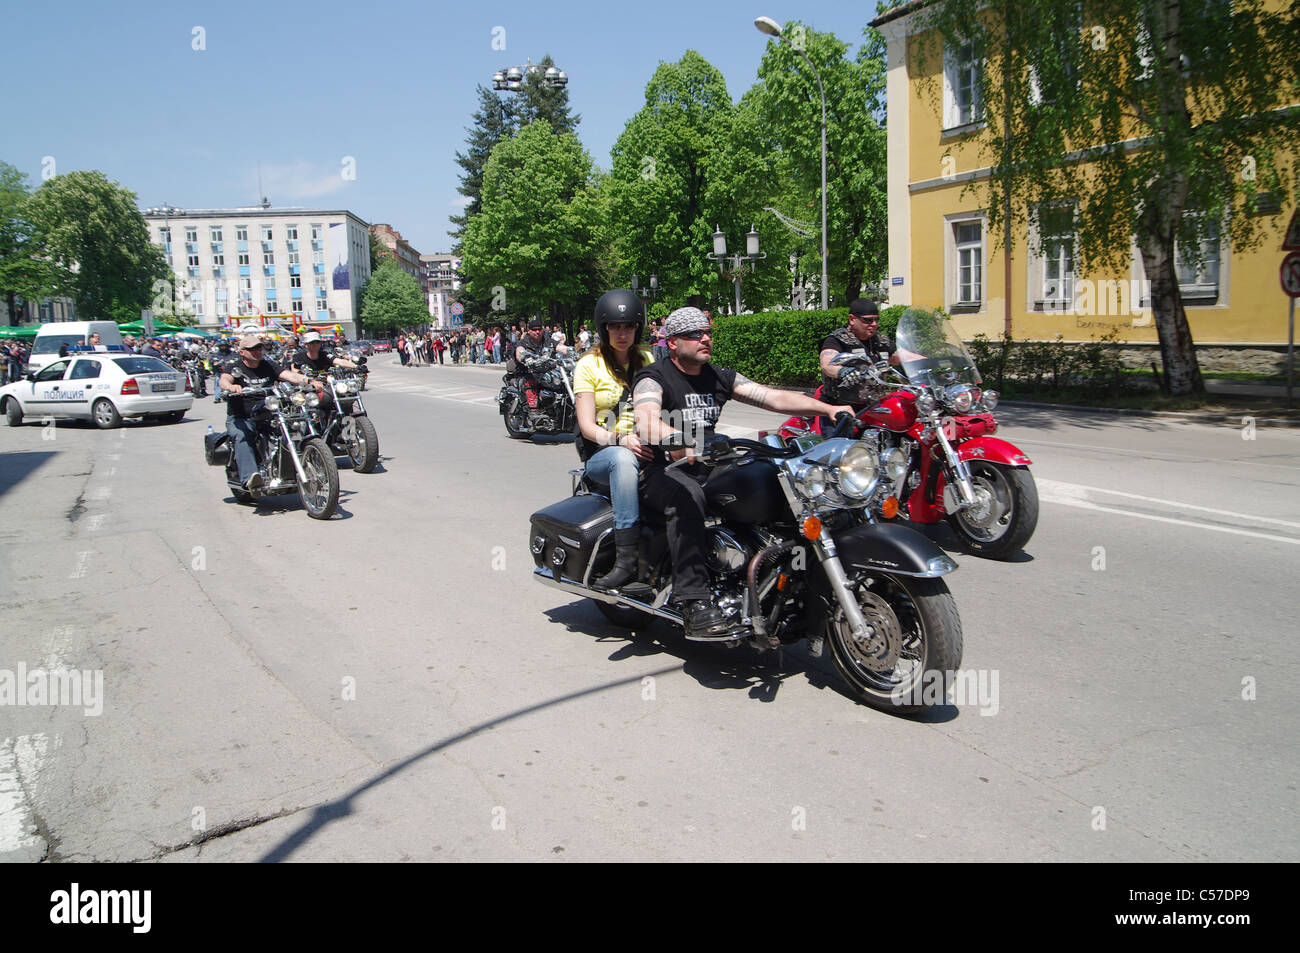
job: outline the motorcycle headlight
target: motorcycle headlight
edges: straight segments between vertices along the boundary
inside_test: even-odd
[[[996,391],[990,390],[983,391],[982,397],[984,409],[990,411],[994,410],[998,404],[1000,395]]]
[[[861,499],[869,495],[878,483],[879,470],[876,458],[870,447],[862,442],[857,442],[842,455],[838,468],[838,491],[845,497],[852,499]]]
[[[273,412],[278,412],[280,408],[280,403],[278,398],[274,397],[268,397],[265,402],[265,405],[267,409]]]
[[[945,394],[946,400],[958,414],[968,414],[975,402],[976,392],[972,387],[957,385],[948,389]]]
[[[918,397],[917,402],[917,408],[919,413],[924,416],[932,414],[937,408],[937,400],[933,394],[927,391]]]
[[[307,401],[307,406],[314,408],[319,406],[320,402],[320,398],[314,395],[309,397]]]
[[[881,463],[882,468],[888,480],[895,483],[903,476],[906,471],[908,462],[907,454],[899,448],[893,448],[882,454]]]
[[[815,465],[804,465],[795,472],[794,476],[796,488],[801,495],[808,499],[814,499],[824,494],[826,490],[826,475],[822,467]]]
[[[334,385],[335,393],[339,395],[345,395],[350,391],[347,383],[343,381],[337,381]]]
[[[357,384],[353,381],[348,383],[348,394],[354,395],[359,393],[359,389]]]
[[[305,404],[307,399],[305,394],[301,392],[294,392],[290,399],[293,404],[300,406]]]

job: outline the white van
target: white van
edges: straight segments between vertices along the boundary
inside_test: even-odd
[[[123,345],[121,334],[117,324],[112,321],[75,321],[44,324],[37,333],[26,368],[28,374],[35,373],[48,364],[60,358],[60,348],[66,345],[70,353],[76,347],[86,348],[91,334],[99,332],[101,350],[121,349]]]

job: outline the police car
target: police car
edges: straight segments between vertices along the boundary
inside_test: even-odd
[[[193,404],[193,396],[187,377],[159,359],[130,353],[121,348],[101,348],[97,350],[77,348],[22,380],[0,387],[0,406],[10,426],[19,426],[25,418],[59,417],[92,420],[101,430],[118,427],[124,417],[154,417],[173,422],[180,421]]]

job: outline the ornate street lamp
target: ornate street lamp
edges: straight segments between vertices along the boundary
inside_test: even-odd
[[[523,66],[512,66],[503,71],[497,71],[493,76],[493,90],[518,92],[522,89],[527,74],[541,74],[541,84],[549,88],[564,88],[568,82],[567,74],[562,70],[554,66],[544,68],[527,60]]]
[[[823,310],[828,309],[828,276],[827,190],[826,103],[823,83],[819,72],[807,55],[784,36],[781,26],[771,18],[763,16],[754,20],[757,30],[788,44],[806,62],[813,71],[818,84],[821,101],[821,184],[822,230],[821,257],[823,263],[821,289],[821,306]]]
[[[739,314],[741,307],[741,283],[745,265],[767,257],[767,253],[760,251],[759,235],[752,224],[751,229],[746,235],[746,251],[743,255],[739,253],[728,255],[725,235],[717,225],[713,238],[713,252],[706,255],[709,259],[715,260],[718,264],[720,274],[726,274],[729,263],[735,291],[735,314]]]

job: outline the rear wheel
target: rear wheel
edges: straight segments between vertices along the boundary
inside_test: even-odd
[[[345,429],[345,442],[354,471],[365,473],[373,471],[378,462],[379,456],[377,430],[367,416],[351,417],[352,427]]]
[[[4,403],[4,410],[8,426],[13,427],[17,427],[21,425],[23,421],[23,413],[20,405],[16,398],[12,397],[6,397]]]
[[[1005,559],[1020,551],[1036,529],[1039,504],[1035,481],[1028,469],[978,461],[968,461],[977,502],[975,506],[964,509],[950,516],[949,523],[973,554],[994,559]]]
[[[96,426],[102,429],[113,429],[121,425],[122,419],[112,402],[106,398],[100,398],[93,404],[92,415]]]
[[[946,691],[962,661],[962,635],[960,621],[953,598],[943,580],[860,573],[850,581],[868,628],[866,636],[857,640],[838,605],[828,624],[826,636],[835,666],[855,696],[870,707],[907,714],[946,702]]]
[[[337,508],[339,497],[339,486],[337,466],[333,454],[323,440],[314,438],[304,443],[300,455],[302,467],[307,479],[298,481],[299,494],[310,518],[324,520],[332,516]]]

